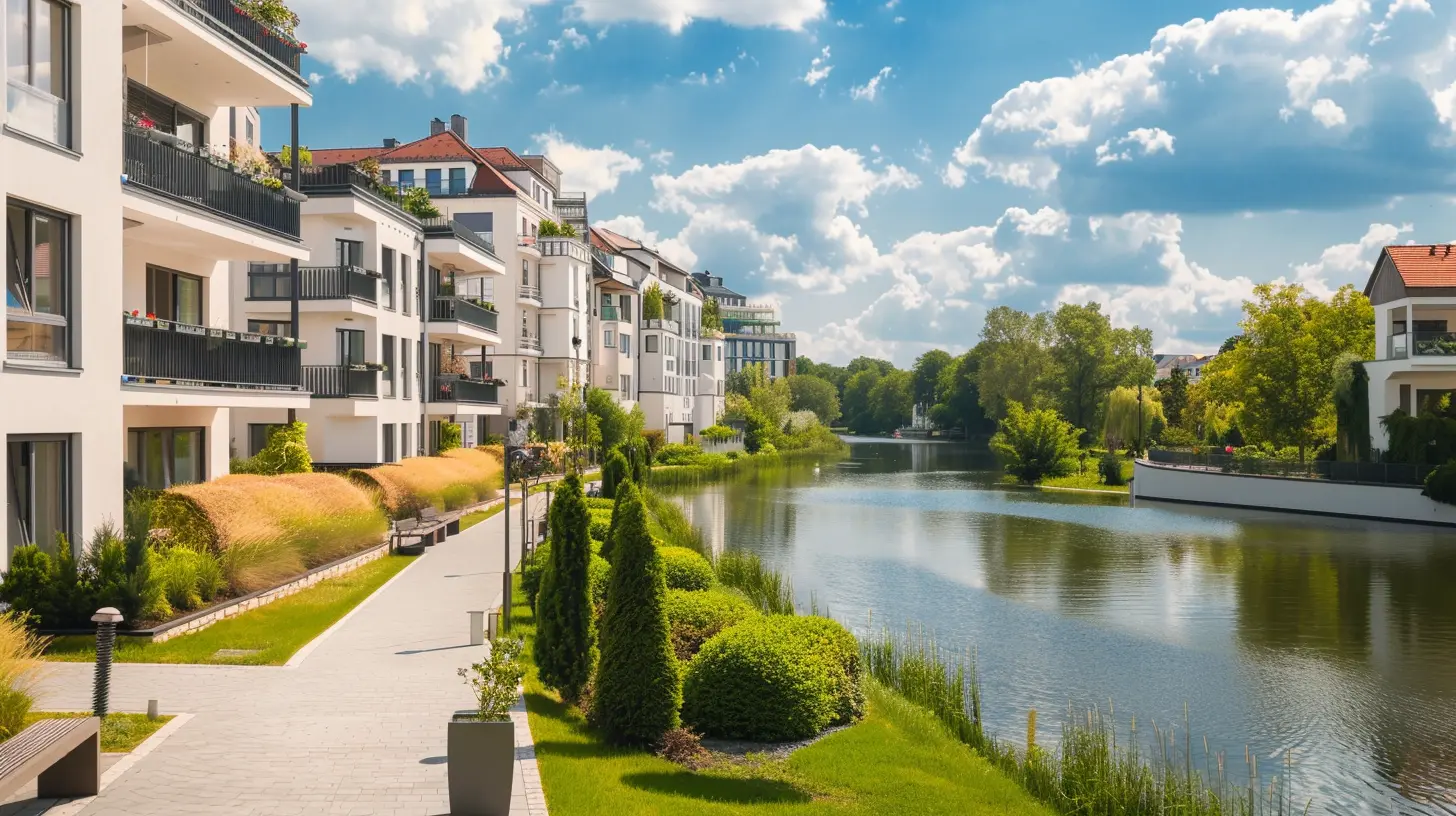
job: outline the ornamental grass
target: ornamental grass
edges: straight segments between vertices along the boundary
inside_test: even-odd
[[[437,456],[408,458],[399,462],[368,469],[350,471],[348,476],[358,484],[378,491],[380,502],[391,517],[398,518],[411,515],[423,508],[432,506],[440,510],[453,510],[494,499],[498,493],[502,474],[501,457],[489,449],[455,449]]]

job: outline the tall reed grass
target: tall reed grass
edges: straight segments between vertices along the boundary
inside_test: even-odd
[[[655,538],[659,539],[669,546],[688,548],[706,557],[711,558],[711,553],[701,532],[691,523],[682,507],[674,501],[648,489],[642,492],[648,510],[649,532]]]
[[[8,739],[21,731],[34,703],[34,688],[40,679],[44,665],[40,658],[47,641],[35,635],[16,612],[0,613],[0,741]]]
[[[787,577],[764,564],[757,554],[743,551],[728,551],[720,554],[714,562],[714,569],[720,583],[744,593],[754,605],[767,614],[795,614],[794,594],[791,583]]]
[[[349,471],[349,478],[358,484],[377,491],[380,502],[391,517],[398,518],[410,515],[426,507],[432,506],[440,510],[453,510],[495,499],[502,484],[502,456],[489,449],[455,449],[437,456],[408,458],[397,463],[366,469]]]

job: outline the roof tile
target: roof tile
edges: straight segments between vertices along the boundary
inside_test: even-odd
[[[1384,251],[1392,262],[1407,288],[1456,288],[1456,254],[1450,245],[1417,245],[1413,246],[1387,246]]]

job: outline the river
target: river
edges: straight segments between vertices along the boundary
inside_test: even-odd
[[[1246,747],[1256,755],[1265,782],[1291,759],[1294,800],[1312,802],[1311,812],[1362,814],[1456,814],[1456,531],[1305,516],[1164,504],[1131,507],[1124,496],[1005,487],[984,450],[950,442],[853,441],[848,460],[774,470],[685,492],[687,507],[714,547],[751,550],[791,577],[801,605],[813,602],[853,628],[923,625],[945,646],[975,649],[990,731],[1021,743],[1028,708],[1039,710],[1039,742],[1054,742],[1068,707],[1115,703],[1118,721],[1182,726],[1185,702],[1191,713],[1195,764],[1204,764],[1202,737],[1241,775]]]

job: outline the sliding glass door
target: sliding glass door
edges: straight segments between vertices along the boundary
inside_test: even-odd
[[[199,428],[140,428],[128,430],[128,464],[139,483],[148,488],[161,490],[178,484],[195,484],[205,480],[205,461],[203,447],[203,430]]]
[[[12,437],[7,442],[7,536],[12,548],[28,544],[36,544],[49,553],[55,554],[58,534],[71,538],[70,517],[70,440],[66,437]]]

